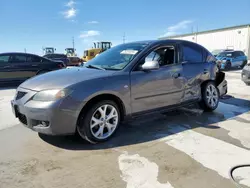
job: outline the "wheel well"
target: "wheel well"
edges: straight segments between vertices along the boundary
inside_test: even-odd
[[[217,85],[215,80],[208,80],[204,81],[201,85],[201,89],[202,88],[209,82],[213,82]]]
[[[91,99],[86,103],[82,109],[78,118],[78,122],[79,122],[79,118],[83,116],[80,116],[85,113],[89,108],[98,102],[105,100],[110,100],[116,103],[118,106],[121,116],[121,120],[123,120],[124,117],[126,112],[125,109],[125,107],[121,99],[118,97],[112,94],[103,94],[99,95]]]

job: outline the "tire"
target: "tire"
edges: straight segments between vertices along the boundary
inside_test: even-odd
[[[202,99],[199,103],[200,107],[205,111],[213,111],[218,107],[219,101],[219,91],[216,86],[214,82],[210,81],[212,82],[207,82],[201,89]],[[209,90],[210,92],[207,91]],[[209,96],[210,94],[210,98]]]
[[[250,83],[249,82],[245,82],[246,85],[249,86],[250,86]]]
[[[247,63],[247,61],[243,61],[242,65],[239,67],[243,68],[244,68],[244,67]]]
[[[230,70],[232,67],[232,65],[230,61],[227,61],[225,67],[226,70]]]
[[[80,121],[78,126],[77,127],[77,131],[80,136],[84,139],[93,144],[100,143],[98,142],[103,142],[111,138],[115,133],[118,128],[120,123],[121,117],[120,111],[116,103],[110,100],[105,100],[97,103],[90,107],[87,112],[82,114],[80,117]],[[105,118],[102,114],[101,116],[101,112],[106,111],[105,115],[106,116]],[[111,114],[112,111],[113,113],[113,118],[108,119]],[[108,129],[108,124],[113,126],[113,128]],[[91,124],[94,125],[91,129]],[[106,106],[106,110],[105,109]]]

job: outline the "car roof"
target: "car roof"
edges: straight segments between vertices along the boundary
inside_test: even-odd
[[[155,45],[159,45],[164,44],[168,42],[179,43],[187,43],[192,44],[197,46],[201,46],[202,48],[202,46],[196,43],[190,41],[178,39],[167,39],[163,40],[150,40],[138,41],[126,43],[126,44],[141,43]]]
[[[20,52],[3,52],[5,53],[0,53],[0,55],[31,55],[38,56],[40,55],[28,53]]]
[[[67,56],[65,54],[61,53],[53,53],[51,54],[44,54],[47,55],[64,55]]]

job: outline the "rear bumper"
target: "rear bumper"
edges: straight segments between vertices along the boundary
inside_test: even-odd
[[[227,94],[228,90],[227,81],[225,80],[223,80],[217,87],[219,91],[220,95],[220,97],[221,97],[226,94]]]

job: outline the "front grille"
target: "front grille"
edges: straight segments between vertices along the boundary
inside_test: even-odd
[[[16,95],[16,100],[18,100],[25,96],[27,93],[27,92],[18,91]]]
[[[19,112],[18,117],[19,121],[24,124],[27,125],[27,120],[26,116],[20,113]]]

